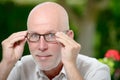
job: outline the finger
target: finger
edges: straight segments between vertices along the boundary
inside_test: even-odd
[[[8,39],[12,39],[17,37],[20,36],[26,36],[27,35],[27,31],[21,31],[19,32],[13,33],[12,35],[8,37]]]
[[[57,38],[55,39],[61,42],[62,44],[67,45],[78,45],[78,43],[71,38],[65,34],[61,32],[57,32],[59,33],[56,33]]]
[[[14,46],[19,45],[25,40],[25,36],[21,36],[17,37],[11,40],[8,40],[7,43],[10,44],[9,47],[16,47]]]

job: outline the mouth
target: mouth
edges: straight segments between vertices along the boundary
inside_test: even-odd
[[[50,58],[51,57],[53,56],[51,55],[36,55],[36,57],[40,60],[46,60]]]

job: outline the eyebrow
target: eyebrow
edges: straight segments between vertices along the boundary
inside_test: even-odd
[[[31,33],[32,34],[36,34],[41,36],[45,35],[54,34],[56,33],[49,33],[41,34],[34,32],[27,32],[30,34]]]
[[[48,34],[53,33],[53,34],[57,32],[58,31],[52,30],[46,32],[42,34],[41,34],[37,32],[32,31],[28,31],[28,33],[33,33],[43,35],[44,34]]]

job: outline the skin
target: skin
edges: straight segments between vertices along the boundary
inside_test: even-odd
[[[76,64],[76,59],[78,54],[80,50],[80,44],[73,40],[74,34],[72,30],[70,30],[66,33],[61,32],[69,29],[69,24],[68,17],[67,13],[64,8],[59,5],[55,3],[49,2],[45,2],[47,3],[40,4],[33,9],[30,13],[28,17],[27,25],[28,30],[19,32],[13,34],[2,42],[3,52],[3,59],[1,63],[3,64],[8,63],[9,65],[11,65],[3,70],[7,70],[4,73],[1,69],[0,73],[1,72],[0,74],[4,75],[4,77],[0,79],[5,80],[7,80],[6,79],[14,64],[20,59],[22,54],[23,54],[24,47],[26,40],[25,35],[26,37],[27,32],[34,32],[39,34],[54,33],[55,33],[57,42],[54,43],[48,42],[47,43],[43,36],[41,36],[39,41],[35,43],[34,43],[27,41],[31,54],[34,58],[36,62],[37,66],[38,64],[39,66],[48,77],[50,79],[54,78],[57,74],[58,75],[64,65],[68,80],[82,80],[82,77],[78,71]],[[1,68],[1,64],[0,66]],[[6,66],[5,64],[4,66]]]
[[[6,80],[11,70],[14,66],[15,63],[19,60],[22,55],[24,48],[25,43],[26,41],[25,37],[27,33],[26,31],[22,31],[20,32],[14,33],[9,37],[3,41],[2,41],[1,45],[2,43],[3,52],[3,56],[2,60],[0,64],[0,80]]]

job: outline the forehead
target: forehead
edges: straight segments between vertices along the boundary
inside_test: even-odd
[[[37,12],[37,14],[32,14],[29,19],[27,26],[28,26],[28,30],[40,31],[44,31],[53,30],[53,31],[56,30],[58,31],[63,25],[61,24],[63,24],[60,19],[58,15],[49,14],[44,12],[39,12],[41,13]]]
[[[29,33],[30,32],[34,32],[42,34],[46,33],[50,33],[53,32],[53,33],[61,30],[58,28],[61,28],[56,25],[50,24],[37,24],[35,25],[30,25],[28,28]]]

